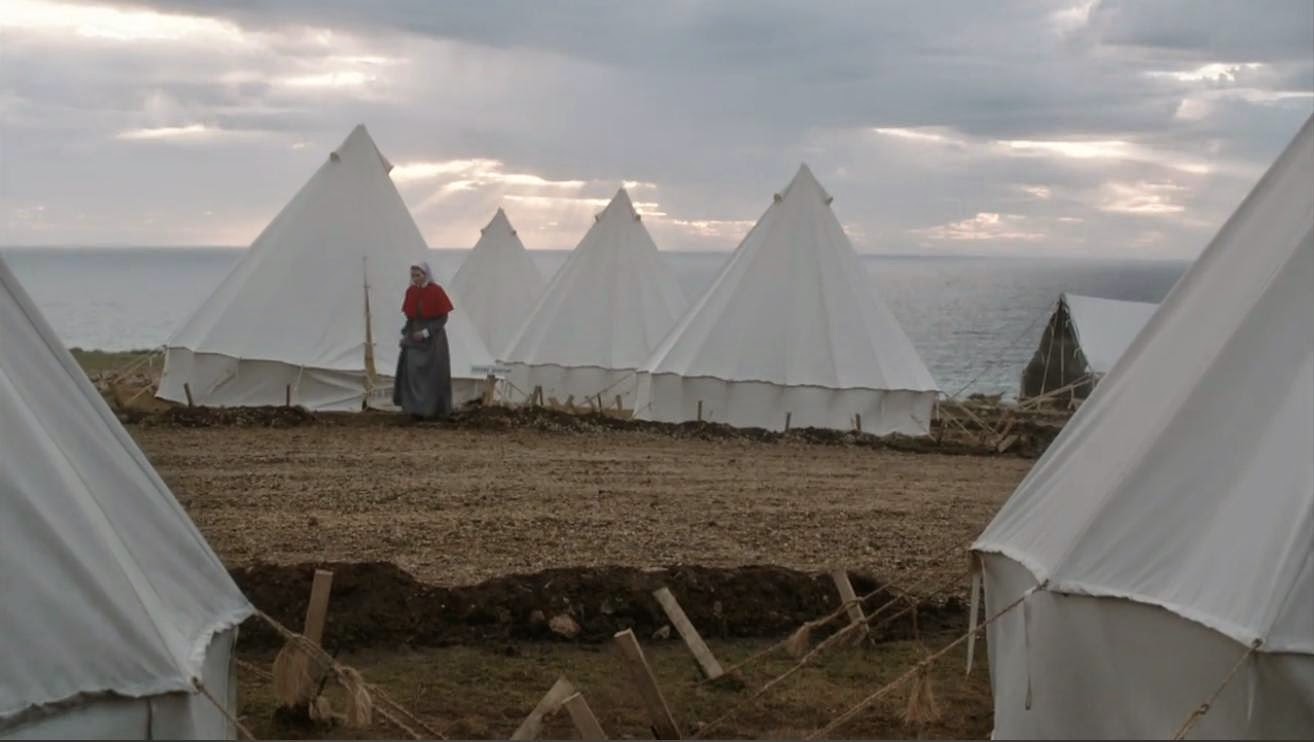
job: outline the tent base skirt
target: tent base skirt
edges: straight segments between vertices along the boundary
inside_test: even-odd
[[[1155,739],[1172,737],[1189,715],[1216,690],[1248,648],[1224,635],[1160,607],[1121,599],[1037,591],[1027,598],[1026,610],[1013,610],[987,628],[989,662],[994,698],[995,738]],[[1189,735],[1195,739],[1307,738],[1314,727],[1314,655],[1258,652],[1238,672]],[[996,554],[984,554],[987,616],[1000,609],[1037,584],[1034,575],[1015,561]]]
[[[862,431],[876,435],[899,434],[922,436],[928,434],[937,394],[933,391],[838,389],[809,386],[789,386],[753,381],[728,381],[707,377],[683,377],[672,374],[639,374],[637,380],[636,417],[663,422],[681,422],[699,419],[701,405],[701,420],[741,427],[783,431],[787,424],[792,428],[814,427],[841,430],[855,430],[860,415]]]
[[[185,404],[189,401],[184,384],[189,385],[193,404],[212,407],[284,406],[290,400],[292,405],[319,412],[336,411],[359,411],[364,408],[393,411],[391,377],[378,376],[366,405],[365,372],[301,367],[275,361],[245,360],[214,353],[195,353],[188,349],[175,347],[166,350],[164,372],[157,395],[163,399]],[[484,378],[453,378],[453,405],[458,406],[482,397]]]
[[[141,698],[103,697],[48,710],[10,727],[0,726],[0,739],[234,739],[237,732],[224,713],[202,694],[179,692]],[[237,629],[233,628],[215,635],[204,660],[202,682],[212,697],[227,704],[229,714],[236,716],[237,702],[237,685],[231,653],[236,641]]]

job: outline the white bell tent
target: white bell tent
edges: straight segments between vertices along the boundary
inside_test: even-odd
[[[1190,714],[1221,688],[1207,712],[1189,731],[1191,738],[1310,738],[1314,728],[1314,122],[1312,117],[1209,245],[972,547],[983,561],[987,616],[1023,600],[987,628],[996,738],[1167,738],[1182,729]]]
[[[236,682],[230,661],[238,624],[253,611],[212,550],[4,264],[0,261],[0,500],[0,546],[4,567],[0,582],[0,738],[148,738],[201,739],[230,738],[236,733],[224,715],[236,710]],[[225,710],[198,691],[198,684]]]
[[[676,422],[701,418],[738,426],[781,430],[787,426],[850,429],[859,422],[866,433],[927,434],[939,388],[895,318],[877,295],[870,277],[829,205],[831,200],[805,164],[746,236],[710,287],[663,341],[640,375],[636,414],[647,419]]]
[[[495,357],[503,352],[515,333],[524,323],[544,290],[545,280],[503,211],[500,207],[489,224],[481,230],[481,236],[472,251],[464,260],[449,286],[455,302],[463,308]]]
[[[1065,389],[1075,398],[1086,398],[1097,381],[1111,369],[1157,309],[1158,304],[1102,298],[1063,293],[1056,304],[1033,357],[1023,371],[1020,397],[1026,398],[1044,395],[1062,395]]]
[[[400,311],[411,265],[430,259],[427,246],[388,174],[391,168],[363,126],[357,126],[251,245],[232,271],[168,341],[159,397],[179,402],[191,401],[205,406],[255,406],[291,403],[313,410],[361,410],[363,406],[391,408],[391,382],[399,354],[398,341],[404,320]],[[493,358],[459,303],[447,323],[455,403],[477,398]]]
[[[688,305],[673,272],[663,260],[623,187],[606,207],[551,281],[523,326],[509,344],[504,357],[512,384],[524,395],[541,386],[545,398],[581,404],[600,395],[609,407],[618,394],[627,409],[633,401],[636,372]]]

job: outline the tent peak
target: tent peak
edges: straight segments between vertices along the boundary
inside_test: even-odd
[[[619,217],[629,217],[638,221],[639,215],[626,189],[621,187],[601,213],[595,217],[595,221],[599,221],[613,214]]]
[[[829,206],[833,199],[820,184],[807,164],[802,163],[795,175],[781,195],[780,201],[793,195],[814,194]]]
[[[330,160],[339,163],[345,154],[358,151],[372,151],[383,165],[385,170],[390,172],[393,166],[383,155],[363,123],[356,125],[338,147],[330,153]]]
[[[481,234],[498,227],[508,232],[513,235],[516,233],[503,209],[499,207],[493,216],[485,227],[481,229]]]

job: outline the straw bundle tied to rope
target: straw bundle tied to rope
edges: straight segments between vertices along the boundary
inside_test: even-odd
[[[320,693],[323,683],[330,678],[335,679],[345,692],[346,699],[342,719],[349,727],[369,727],[373,716],[374,704],[370,691],[358,670],[337,663],[317,645],[302,635],[294,633],[264,614],[257,614],[285,638],[285,643],[273,663],[273,682],[275,695],[283,705],[290,707],[306,706],[311,719],[330,720],[336,718],[330,703]]]
[[[312,661],[311,653],[304,651],[296,640],[289,639],[280,650],[273,662],[272,669],[274,694],[281,704],[288,707],[295,707],[307,704],[313,700],[327,669]],[[312,672],[312,664],[316,665]]]
[[[941,719],[941,713],[935,697],[930,664],[921,666],[913,677],[909,689],[907,704],[901,717],[905,724],[914,725],[932,723]]]

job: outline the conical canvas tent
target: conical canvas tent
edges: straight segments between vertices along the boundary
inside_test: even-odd
[[[1041,336],[1040,343],[1032,359],[1023,371],[1020,397],[1027,398],[1045,395],[1081,399],[1088,397],[1096,382],[1111,369],[1156,310],[1158,304],[1091,297],[1065,293],[1060,297]]]
[[[357,126],[252,244],[235,268],[168,341],[159,397],[180,402],[191,400],[206,406],[284,405],[287,401],[314,410],[360,410],[364,406],[391,407],[391,377],[395,372],[402,319],[400,309],[411,265],[429,258],[426,244],[388,174],[390,167],[363,126]],[[492,358],[459,304],[447,323],[455,399],[458,403],[478,396]]]
[[[860,421],[864,432],[926,434],[939,389],[895,318],[876,294],[868,274],[829,205],[831,200],[805,165],[744,239],[708,290],[663,341],[640,375],[636,414],[649,419],[674,422],[701,418],[743,427],[782,429],[787,426],[850,429]]]
[[[196,690],[198,681],[230,713],[236,706],[236,682],[229,662],[238,624],[253,611],[206,542],[4,264],[0,261],[0,509],[0,590],[0,738],[231,738],[235,733],[221,710]]]
[[[625,407],[632,405],[636,371],[683,312],[687,304],[676,279],[641,222],[625,189],[620,189],[551,281],[505,352],[504,360],[510,368],[509,379],[524,394],[541,386],[545,397],[582,404],[601,395],[608,407],[619,394]]]
[[[545,280],[500,207],[489,224],[481,230],[480,238],[453,278],[450,287],[458,303],[463,307],[489,349],[496,356],[503,352],[515,333],[524,323],[544,290]]]
[[[988,616],[1022,597],[1024,601],[989,626],[989,662],[994,692],[996,737],[1170,738],[1200,704],[1223,688],[1190,732],[1192,738],[1304,738],[1314,732],[1314,325],[1314,122],[1312,118],[1175,287],[1145,328],[972,547],[983,560]]]

